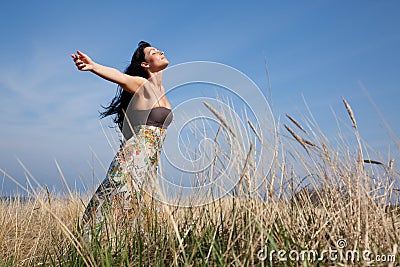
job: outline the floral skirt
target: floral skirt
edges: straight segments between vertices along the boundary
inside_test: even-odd
[[[133,137],[126,141],[114,158],[108,170],[106,177],[99,186],[87,206],[83,216],[83,224],[84,228],[92,227],[99,228],[104,226],[106,219],[110,219],[110,222],[115,222],[119,223],[129,221],[134,221],[139,217],[146,216],[151,210],[149,207],[149,199],[152,199],[157,190],[156,186],[158,183],[157,173],[159,156],[166,134],[166,130],[160,127],[145,125],[134,126],[134,132]]]

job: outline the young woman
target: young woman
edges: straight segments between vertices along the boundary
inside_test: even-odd
[[[155,184],[157,180],[157,170],[159,155],[166,133],[166,129],[172,120],[171,105],[166,97],[162,83],[162,72],[168,65],[168,61],[163,52],[153,47],[148,42],[140,41],[134,53],[130,64],[123,73],[113,68],[107,67],[95,62],[88,56],[80,51],[71,55],[78,69],[82,71],[89,71],[101,77],[118,85],[118,91],[111,103],[101,115],[103,117],[114,115],[114,121],[119,127],[124,137],[121,148],[114,158],[104,179],[87,205],[83,218],[84,226],[89,226],[93,224],[98,227],[103,225],[106,215],[112,214],[115,221],[133,220],[138,216],[142,216],[148,211],[143,200],[145,195],[150,196],[155,193]]]

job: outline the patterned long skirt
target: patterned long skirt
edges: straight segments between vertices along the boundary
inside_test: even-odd
[[[150,210],[149,205],[149,199],[152,199],[156,191],[158,162],[161,149],[166,134],[166,130],[160,127],[144,125],[134,126],[134,132],[133,137],[126,141],[114,158],[109,168],[106,176],[89,202],[83,216],[83,223],[84,229],[99,229],[104,227],[106,221],[120,223],[128,221],[134,221],[139,217],[146,216]]]

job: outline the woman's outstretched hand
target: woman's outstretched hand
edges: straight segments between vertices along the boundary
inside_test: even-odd
[[[70,54],[78,70],[85,71],[90,71],[100,77],[104,79],[117,84],[121,86],[125,90],[133,94],[139,88],[148,80],[141,77],[128,75],[123,73],[116,69],[99,64],[93,61],[90,57],[83,53],[77,50],[77,54]]]
[[[95,63],[90,59],[90,57],[83,53],[79,51],[77,51],[77,54],[72,54],[71,56],[73,59],[77,68],[82,71],[89,71],[93,70],[94,66]]]

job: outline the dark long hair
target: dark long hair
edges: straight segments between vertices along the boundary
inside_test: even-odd
[[[115,96],[107,107],[101,106],[106,110],[100,113],[100,119],[108,116],[115,115],[113,121],[117,124],[121,131],[122,131],[123,122],[125,117],[124,111],[125,112],[134,94],[122,89],[119,85]],[[145,56],[144,49],[151,46],[150,44],[144,41],[140,41],[137,48],[134,53],[132,57],[130,65],[125,69],[124,73],[133,76],[139,76],[147,79],[149,78],[148,74],[145,69],[142,68],[141,63],[145,61]]]

